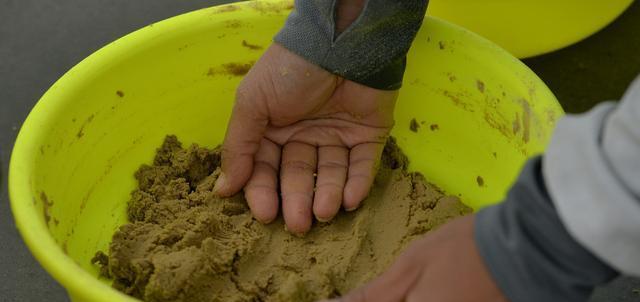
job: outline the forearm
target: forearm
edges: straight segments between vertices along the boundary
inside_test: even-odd
[[[401,86],[405,63],[405,57],[423,20],[427,5],[427,0],[344,0],[335,2],[330,0],[295,0],[295,9],[289,17],[284,27],[275,37],[275,41],[295,53],[333,73],[348,79],[377,89],[394,90]]]

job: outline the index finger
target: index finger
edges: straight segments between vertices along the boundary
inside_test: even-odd
[[[236,95],[236,99],[223,144],[222,149],[222,173],[216,182],[214,190],[216,194],[223,196],[229,196],[235,194],[245,185],[252,173],[254,162],[254,156],[260,148],[261,141],[268,123],[268,116],[262,101],[250,93],[249,89],[251,78],[246,78],[238,89]]]

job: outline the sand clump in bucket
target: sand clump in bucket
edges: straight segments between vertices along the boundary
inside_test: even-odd
[[[135,173],[139,186],[132,194],[128,206],[129,222],[115,232],[107,254],[98,252],[93,261],[102,268],[102,274],[113,279],[113,285],[116,289],[146,301],[308,301],[340,295],[368,281],[388,267],[409,242],[451,219],[472,212],[458,198],[446,195],[440,190],[426,181],[420,174],[407,172],[407,160],[391,138],[386,146],[381,166],[370,195],[356,212],[341,212],[329,223],[316,223],[304,237],[298,237],[286,232],[282,217],[267,226],[253,219],[241,193],[229,198],[218,198],[212,194],[213,185],[219,173],[220,157],[219,149],[210,150],[193,145],[183,149],[175,136],[168,136],[158,151],[152,166],[144,165]]]

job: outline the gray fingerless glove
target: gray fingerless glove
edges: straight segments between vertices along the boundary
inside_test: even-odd
[[[395,90],[401,88],[406,62],[406,55],[421,25],[427,9],[428,0],[368,0],[360,16],[340,35],[335,35],[335,12],[336,0],[295,0],[295,9],[288,18],[284,27],[275,37],[275,41],[291,51],[335,74],[358,83],[381,90]]]

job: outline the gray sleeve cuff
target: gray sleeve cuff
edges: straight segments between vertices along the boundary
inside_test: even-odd
[[[503,203],[481,210],[477,215],[475,229],[475,238],[481,255],[499,287],[510,301],[518,302],[561,301],[586,301],[595,286],[605,283],[617,276],[617,272],[592,254],[582,246],[567,232],[558,215],[545,188],[541,171],[541,157],[529,161]]]
[[[273,40],[291,51],[335,74],[373,88],[385,90],[394,90],[400,88],[405,68],[406,55],[422,23],[427,7],[428,0],[368,0],[359,18],[336,38],[334,30],[335,0],[296,0],[294,10],[288,18],[284,27]]]

